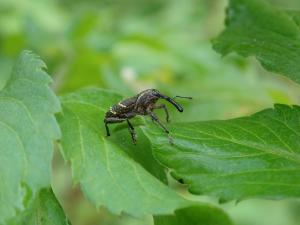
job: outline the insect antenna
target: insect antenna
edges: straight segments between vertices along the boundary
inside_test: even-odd
[[[182,96],[177,96],[173,97],[173,99],[178,98],[192,99],[194,99],[192,97]]]

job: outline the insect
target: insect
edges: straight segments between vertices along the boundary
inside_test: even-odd
[[[155,123],[163,129],[165,133],[169,134],[169,130],[165,126],[153,112],[154,109],[164,109],[166,116],[166,121],[169,122],[169,113],[167,108],[165,104],[155,104],[160,99],[164,99],[171,103],[179,112],[183,112],[183,107],[173,100],[175,99],[162,94],[158,90],[154,89],[148,89],[141,92],[135,96],[121,101],[118,103],[110,107],[109,111],[106,112],[104,120],[107,136],[110,136],[110,132],[109,129],[108,124],[115,123],[120,123],[124,121],[127,122],[133,143],[136,144],[136,135],[135,130],[129,120],[130,119],[138,115],[149,115]],[[191,99],[191,97],[174,96],[176,97],[185,98]],[[171,140],[169,137],[170,142],[171,144]]]

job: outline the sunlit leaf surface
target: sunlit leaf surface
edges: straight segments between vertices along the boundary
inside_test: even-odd
[[[157,128],[145,128],[146,133],[152,143],[155,158],[171,170],[174,177],[183,179],[184,183],[188,184],[190,191],[195,194],[208,194],[220,197],[224,199],[240,199],[252,197],[277,198],[300,197],[300,156],[299,152],[300,142],[300,110],[298,106],[275,105],[275,109],[267,109],[248,117],[244,117],[231,120],[183,123],[173,124],[169,126],[175,145],[169,145],[167,136]]]
[[[52,156],[53,140],[59,138],[60,132],[53,113],[60,111],[60,105],[58,100],[48,86],[52,80],[44,70],[45,64],[36,56],[25,50],[20,56],[15,65],[12,72],[3,88],[0,92],[0,176],[1,180],[0,185],[0,224],[10,217],[14,216],[16,210],[21,211],[42,187],[49,186],[50,182],[50,169]]]

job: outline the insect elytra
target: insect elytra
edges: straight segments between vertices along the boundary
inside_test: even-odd
[[[132,140],[135,145],[136,141],[136,134],[134,128],[129,120],[137,115],[149,115],[155,123],[160,126],[168,135],[169,131],[166,127],[153,112],[154,109],[164,109],[166,116],[166,121],[169,122],[169,113],[167,108],[165,104],[155,104],[160,99],[164,99],[173,105],[179,112],[183,112],[183,107],[174,100],[176,97],[192,99],[189,97],[175,96],[173,99],[161,93],[155,89],[147,89],[134,96],[130,98],[125,99],[114,105],[109,108],[109,111],[106,112],[104,120],[107,136],[110,136],[110,132],[107,124],[116,123],[120,123],[124,121],[127,121]],[[169,138],[169,139],[171,143],[171,139]]]
[[[116,115],[117,114],[112,108],[111,106],[109,110],[112,114]]]
[[[120,102],[119,101],[118,105],[124,108],[126,108],[126,105],[124,105]]]

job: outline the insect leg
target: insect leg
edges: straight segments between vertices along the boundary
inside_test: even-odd
[[[109,129],[107,124],[109,124],[105,122],[105,123],[106,132],[107,136],[111,136],[110,135]]]
[[[136,134],[134,128],[128,119],[127,120],[127,124],[128,122],[129,129],[132,139],[133,143],[136,144]]]
[[[164,109],[166,116],[166,121],[169,122],[170,122],[168,109],[167,109],[166,105],[162,104],[158,104],[160,105],[154,105],[153,109],[162,109],[160,108]]]
[[[113,123],[119,123],[125,121],[123,120],[127,120],[123,118],[109,117],[110,118],[105,118],[104,121],[106,130],[107,136],[110,136],[109,127],[108,129],[108,124]]]
[[[159,126],[163,128],[163,129],[168,135],[169,142],[172,146],[173,144],[173,139],[169,136],[169,132],[167,128],[163,125],[155,114],[149,109],[147,109],[147,113],[151,116],[152,120],[156,122]]]
[[[162,124],[158,118],[152,111],[148,109],[147,112],[151,117],[153,121],[155,121],[162,129],[163,127],[163,130],[167,133],[169,133],[168,129]]]

